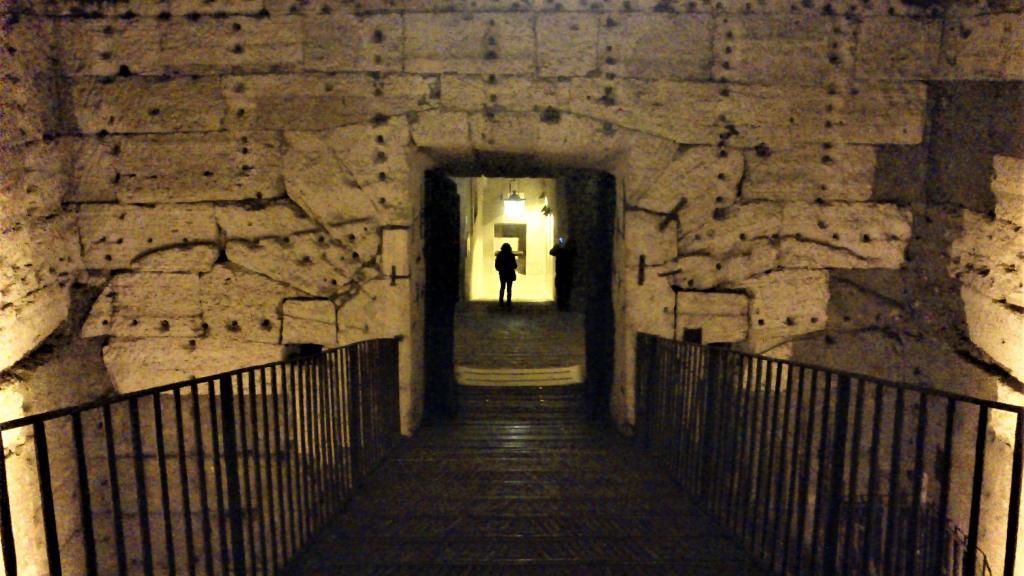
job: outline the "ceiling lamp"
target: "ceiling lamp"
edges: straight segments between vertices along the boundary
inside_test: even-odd
[[[504,213],[506,217],[513,218],[521,218],[525,216],[525,199],[517,194],[517,192],[511,190],[511,182],[510,185],[510,194],[504,201]]]

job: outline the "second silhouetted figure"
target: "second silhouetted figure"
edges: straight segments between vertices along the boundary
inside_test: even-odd
[[[501,248],[495,259],[495,268],[499,274],[500,285],[499,298],[499,306],[504,302],[505,307],[511,308],[511,301],[512,285],[516,278],[516,274],[517,264],[515,256],[509,243],[503,243]]]

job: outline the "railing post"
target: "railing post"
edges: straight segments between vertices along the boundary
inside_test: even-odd
[[[718,403],[720,392],[721,349],[714,347],[704,347],[707,357],[703,376],[704,386],[702,418],[700,434],[700,441],[702,446],[700,462],[703,473],[701,481],[701,496],[706,499],[710,497],[717,480],[715,476],[715,466],[717,450],[717,438],[715,432],[715,428],[718,422]]]
[[[846,447],[851,380],[847,375],[839,375],[835,413],[835,432],[833,436],[831,477],[828,483],[829,496],[828,513],[825,530],[823,562],[823,575],[830,576],[837,573],[839,562],[839,527],[842,503],[843,483],[846,454]],[[823,410],[829,410],[827,404]]]
[[[348,372],[349,400],[350,451],[353,483],[354,487],[360,485],[363,465],[362,458],[362,424],[361,420],[362,410],[360,367],[362,356],[358,351],[358,343],[345,349],[347,357],[346,367]]]
[[[236,423],[232,379],[229,374],[219,377],[219,388],[221,412],[221,427],[225,476],[227,487],[230,543],[233,572],[236,576],[245,576],[245,557],[241,495],[236,434]]]

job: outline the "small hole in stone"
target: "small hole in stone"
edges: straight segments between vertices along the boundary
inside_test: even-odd
[[[764,319],[758,319],[758,321],[757,321],[759,326],[763,326],[765,323]]]

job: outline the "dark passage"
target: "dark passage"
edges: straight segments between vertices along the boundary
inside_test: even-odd
[[[464,401],[459,422],[423,428],[380,468],[347,507],[288,573],[305,576],[379,574],[682,574],[693,576],[762,574],[739,547],[645,456],[612,431],[596,425],[581,413],[582,387],[489,390],[487,403]]]

